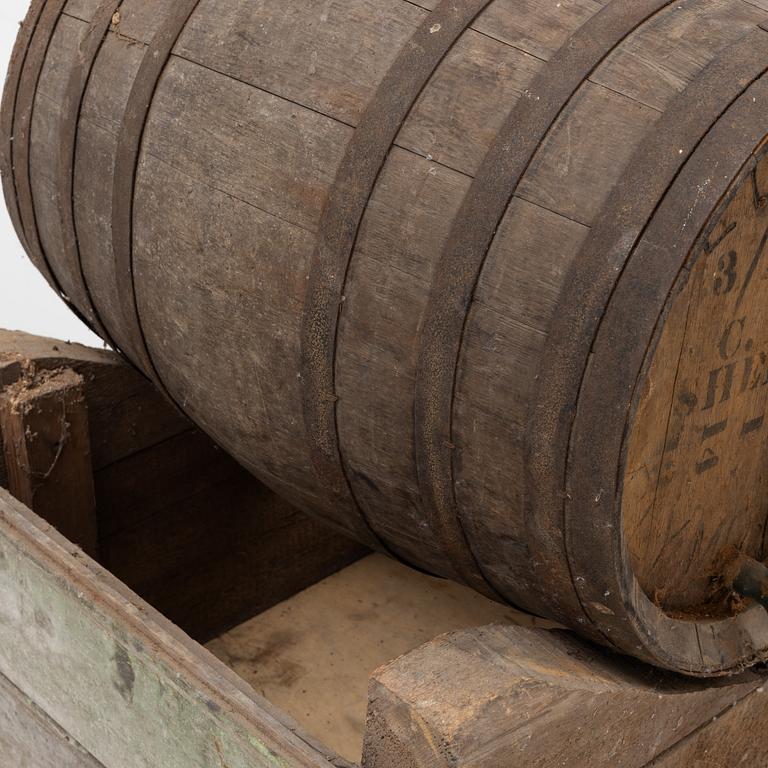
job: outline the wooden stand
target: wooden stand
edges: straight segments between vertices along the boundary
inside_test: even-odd
[[[768,765],[768,706],[761,669],[717,681],[687,680],[599,650],[565,632],[536,628],[537,622],[461,588],[416,573],[377,557],[355,562],[367,552],[288,506],[237,466],[163,400],[149,384],[109,353],[0,331],[0,481],[17,499],[0,490],[0,763],[32,767],[165,768],[339,767],[351,765],[326,744],[356,761],[369,768],[592,768]]]
[[[422,767],[443,768],[527,766],[583,768],[630,766],[657,766],[665,768],[699,766],[763,765],[768,759],[768,695],[763,693],[764,675],[758,671],[706,684],[663,673],[623,657],[614,657],[567,634],[505,626],[481,627],[439,638],[377,672],[372,681],[365,747],[368,768]]]
[[[0,484],[90,555],[98,552],[98,562],[196,639],[205,641],[358,559],[367,551],[299,513],[250,476],[180,414],[145,379],[111,353],[0,330],[0,376],[5,388],[0,401]]]

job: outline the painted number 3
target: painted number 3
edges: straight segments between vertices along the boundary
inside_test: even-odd
[[[727,294],[734,289],[737,278],[737,252],[731,251],[725,255],[721,256],[718,261],[714,284],[714,294],[719,296]]]

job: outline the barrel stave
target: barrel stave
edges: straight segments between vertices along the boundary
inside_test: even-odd
[[[644,445],[655,439],[643,420],[663,421],[663,404],[641,419],[630,400],[650,370],[642,361],[658,322],[673,323],[680,310],[666,311],[660,280],[670,277],[651,257],[665,246],[663,216],[694,222],[673,254],[682,261],[741,167],[760,119],[739,94],[759,75],[767,8],[740,0],[577,0],[557,5],[544,0],[495,0],[476,16],[435,65],[406,70],[414,97],[382,168],[340,178],[350,141],[376,128],[375,93],[412,42],[445,32],[428,12],[465,13],[474,5],[396,0],[311,3],[300,0],[200,0],[187,23],[174,0],[123,0],[95,55],[76,116],[57,114],[93,25],[108,5],[96,0],[69,0],[47,43],[36,31],[31,44],[46,52],[29,128],[30,210],[22,211],[25,239],[71,300],[213,437],[260,478],[298,505],[365,541],[430,572],[466,581],[486,593],[564,622],[607,644],[692,675],[725,671],[751,654],[738,633],[761,649],[765,627],[757,615],[684,623],[654,603],[654,574],[637,539],[626,540],[620,507],[643,493],[607,482],[621,477],[625,431]],[[324,247],[337,241],[322,228],[335,219],[329,201],[362,200],[364,213],[343,223],[357,232],[351,251],[333,250],[331,310],[318,356],[307,356],[307,324]],[[308,403],[307,359],[330,360],[331,448],[321,462]],[[160,31],[175,42],[146,104],[137,97]],[[77,125],[72,200],[65,199],[67,150],[58,136],[74,116]],[[676,586],[674,608],[683,607],[704,588],[700,581]],[[705,86],[711,73],[729,74],[735,63],[746,65],[716,90]],[[73,208],[76,243],[65,246],[67,205]],[[715,185],[705,172],[709,152],[722,172]],[[463,245],[488,237],[459,268]],[[124,149],[140,145],[133,181],[132,155]],[[656,264],[641,281],[636,264]],[[600,419],[598,441],[590,433],[590,420]],[[12,178],[24,198],[24,176]]]

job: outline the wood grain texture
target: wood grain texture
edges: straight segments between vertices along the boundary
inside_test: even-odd
[[[646,638],[626,616],[637,616],[631,577],[626,590],[604,585],[624,552],[620,523],[591,532],[588,512],[570,514],[569,484],[591,471],[624,431],[634,383],[609,388],[623,376],[618,368],[606,382],[605,420],[613,431],[601,444],[571,451],[571,428],[582,378],[589,383],[590,324],[600,323],[618,274],[611,259],[625,246],[604,234],[604,221],[630,216],[640,244],[666,199],[677,201],[679,222],[687,222],[683,201],[700,186],[712,214],[711,191],[728,188],[738,175],[729,155],[743,124],[723,117],[760,74],[766,9],[742,0],[685,0],[647,5],[647,14],[635,20],[639,5],[587,0],[564,2],[494,0],[432,66],[414,104],[396,114],[403,122],[376,156],[385,159],[368,198],[348,260],[334,271],[333,330],[326,372],[334,380],[320,404],[306,394],[308,280],[317,268],[319,230],[343,159],[376,105],[375,95],[420,29],[438,42],[443,31],[438,2],[200,0],[159,71],[147,57],[175,7],[170,1],[126,0],[98,52],[83,97],[72,169],[73,200],[50,195],[45,177],[57,174],[53,99],[72,71],[78,39],[86,37],[98,6],[91,0],[70,0],[47,54],[31,123],[34,213],[46,238],[46,254],[59,268],[67,262],[55,236],[62,205],[72,207],[86,284],[112,338],[136,360],[146,340],[145,373],[154,372],[186,414],[256,476],[302,510],[316,513],[352,536],[361,511],[377,540],[398,557],[433,573],[457,577],[445,544],[465,543],[464,558],[505,601],[568,623],[597,639],[636,654]],[[425,461],[417,462],[419,356],[440,281],[456,276],[440,262],[469,194],[499,169],[493,152],[519,146],[518,136],[499,133],[522,103],[542,119],[537,139],[493,227],[477,273],[456,288],[462,309],[455,372],[448,363],[438,373],[451,383],[437,441],[451,473],[445,484],[457,507],[442,525],[425,507]],[[340,497],[314,459],[311,411],[316,406],[334,414],[341,469],[351,492]],[[701,165],[683,189],[674,183],[708,137],[717,133],[728,172],[715,186]],[[594,54],[549,112],[537,84],[560,83],[557,66],[586,50]],[[134,186],[121,170],[120,134],[136,120],[136,106],[143,117]],[[119,310],[134,294],[143,343],[136,346],[136,317]],[[585,281],[608,291],[587,310]],[[567,398],[553,405],[548,395],[569,377]],[[635,297],[637,317],[650,313],[649,293]],[[600,610],[606,591],[615,596],[614,618]],[[612,258],[585,265],[588,248]],[[589,586],[577,583],[583,561],[590,566]],[[654,332],[645,330],[629,340],[647,346]],[[124,266],[126,252],[132,255],[132,278],[126,285]],[[759,132],[758,109],[742,118]],[[756,149],[739,143],[743,162]],[[630,200],[633,189],[643,193],[642,205]],[[692,642],[691,630],[668,619]]]
[[[302,325],[300,374],[303,385],[303,414],[315,471],[336,494],[350,497],[356,510],[361,540],[370,541],[379,549],[387,552],[387,544],[377,536],[374,527],[355,497],[340,448],[336,405],[335,368],[339,322],[349,269],[362,220],[397,134],[414,109],[417,100],[441,63],[450,53],[469,26],[488,5],[487,0],[473,0],[460,6],[443,1],[421,23],[395,59],[373,93],[339,164],[320,219],[308,277],[306,302]],[[487,593],[493,590],[484,578],[465,543],[444,537],[442,543],[451,567],[460,579]]]
[[[664,114],[650,118],[646,127],[635,133],[636,119],[644,114],[637,102],[592,90],[592,83],[585,85],[556,123],[545,142],[558,142],[558,152],[548,152],[544,143],[531,168],[540,165],[548,186],[547,196],[591,227],[582,240],[568,242],[569,253],[559,243],[542,236],[536,260],[565,269],[555,280],[554,303],[549,305],[544,325],[516,321],[526,329],[526,356],[515,355],[521,367],[510,367],[506,362],[513,353],[499,332],[498,352],[491,342],[497,320],[478,303],[470,311],[464,333],[466,362],[460,357],[455,404],[454,444],[465,445],[462,435],[493,431],[492,423],[505,420],[521,448],[522,462],[499,463],[500,452],[478,453],[476,464],[464,449],[454,460],[459,467],[456,483],[472,482],[473,489],[492,485],[491,476],[507,475],[505,504],[486,506],[484,497],[462,498],[461,518],[474,547],[489,570],[526,587],[516,590],[515,598],[534,611],[542,611],[544,603],[551,604],[551,582],[572,582],[582,571],[565,562],[576,557],[556,542],[563,521],[561,510],[568,493],[565,463],[551,464],[548,457],[575,457],[575,463],[585,468],[597,463],[590,456],[601,447],[593,442],[586,451],[570,449],[570,425],[582,370],[589,367],[590,338],[582,323],[598,322],[604,307],[600,301],[587,311],[586,298],[602,280],[611,285],[618,271],[607,266],[606,253],[620,252],[627,240],[617,222],[621,215],[647,221],[654,203],[641,213],[638,194],[653,182],[659,182],[654,202],[663,194],[659,161],[643,174],[631,172],[631,153],[623,154],[630,145],[639,158],[646,157],[662,136],[676,145],[658,156],[669,162],[680,161],[681,142],[672,142],[672,128],[701,135],[723,106],[715,105],[706,121],[695,93],[700,74],[669,104]],[[592,124],[584,112],[575,124],[569,119],[588,99],[598,110],[612,101],[619,111],[601,112],[600,124],[612,124],[611,134],[623,137],[614,145],[611,137],[598,139],[600,146],[590,145],[597,133],[572,143],[573,132]],[[515,251],[507,250],[485,266],[477,290],[494,285],[500,271],[506,271]],[[506,548],[504,534],[511,507],[522,510],[516,530],[523,530],[529,559],[519,557],[519,543],[514,536]],[[598,180],[590,175],[596,162],[605,178],[616,172],[615,184],[603,187],[604,197],[592,208],[593,195],[578,195],[582,178],[601,197]],[[662,12],[672,30],[683,21],[694,5],[675,5]],[[556,590],[563,614],[578,612],[579,596],[567,590]],[[736,59],[727,45],[711,68],[714,73]],[[610,379],[597,370],[602,382],[602,407],[610,411]],[[605,592],[617,590],[591,579],[598,596],[588,600],[599,603]],[[578,361],[566,355],[571,337],[580,339]],[[504,298],[506,307],[515,307],[520,300],[516,288]],[[493,381],[493,396],[478,403],[474,391],[485,391]],[[585,628],[607,621],[603,616],[585,617]],[[720,94],[727,103],[726,92],[702,85],[700,93]],[[573,516],[588,530],[589,511]],[[755,46],[736,42],[735,48],[747,55]],[[568,397],[555,401],[549,393],[564,391],[568,387]],[[586,561],[600,556],[595,552],[581,552]],[[594,257],[585,256],[589,241],[594,245]],[[754,71],[760,71],[760,56],[754,55]],[[626,413],[626,403],[615,406],[617,413]],[[610,244],[602,222],[612,229]],[[627,196],[619,202],[618,191],[623,189]],[[590,509],[589,496],[579,497]],[[732,78],[737,93],[741,80]],[[527,565],[536,562],[535,574]],[[526,564],[519,572],[514,563]],[[599,497],[599,486],[590,498]]]
[[[641,768],[698,729],[704,734],[698,752],[690,746],[688,754],[702,754],[706,744],[724,734],[711,720],[730,708],[759,718],[763,711],[759,693],[765,678],[750,674],[715,687],[687,681],[599,652],[564,634],[511,627],[492,626],[448,634],[377,671],[371,680],[363,765],[367,768],[432,768],[445,765],[455,768],[552,768],[564,765],[575,768]],[[689,763],[660,760],[659,765],[702,765],[721,766],[737,764],[743,754],[763,754],[760,747],[751,752],[736,739],[726,742],[733,762]]]
[[[125,109],[118,133],[112,181],[113,188],[110,228],[120,311],[131,341],[132,359],[171,401],[175,402],[172,394],[168,391],[151,358],[138,310],[134,276],[133,239],[134,190],[137,170],[146,124],[160,80],[165,72],[172,50],[190,17],[197,7],[199,0],[178,0],[171,7],[145,47],[125,105]]]
[[[95,472],[176,435],[190,430],[191,424],[169,405],[144,377],[130,368],[114,353],[93,349],[77,344],[34,336],[26,333],[0,330],[0,378],[3,388],[11,385],[28,373],[51,372],[67,368],[82,376],[90,426],[91,460]]]
[[[6,84],[3,90],[2,103],[0,107],[0,131],[3,161],[2,186],[10,218],[19,239],[28,248],[21,217],[14,173],[9,172],[13,165],[14,134],[16,113],[19,100],[19,88],[32,38],[44,6],[42,2],[31,3],[24,19],[21,24],[6,72]]]
[[[93,554],[98,547],[99,562],[195,638],[204,641],[330,575],[368,552],[318,521],[307,517],[271,492],[210,440],[180,417],[152,386],[114,354],[20,334],[0,332],[0,378],[3,382],[0,411],[13,429],[0,430],[0,444],[4,442],[8,458],[3,460],[0,484],[37,507],[39,514]],[[111,453],[92,463],[88,443],[111,448]],[[78,506],[72,488],[79,489],[89,489],[90,504]],[[57,450],[64,405],[67,409],[65,439],[60,454]],[[72,405],[88,409],[88,422],[72,419]],[[29,457],[44,465],[32,476]],[[78,397],[72,402],[70,385],[75,381]],[[277,563],[273,555],[276,550],[284,553]]]
[[[487,556],[478,560],[474,553],[476,548],[457,502],[454,457],[455,434],[453,418],[459,363],[471,307],[491,245],[513,197],[521,191],[522,184],[550,130],[600,63],[633,31],[669,5],[665,0],[639,2],[613,1],[582,26],[554,56],[507,115],[455,217],[438,262],[420,334],[414,401],[415,453],[423,509],[430,528],[434,530],[450,562],[458,561],[463,572],[467,558],[482,575]],[[576,146],[586,143],[577,135]],[[483,576],[493,584],[490,573]]]
[[[47,59],[47,55],[64,5],[63,0],[54,2],[40,0],[31,4],[26,22],[29,38],[24,31],[20,37],[27,44],[17,82],[14,73],[14,67],[18,65],[18,56],[13,59],[9,86],[15,93],[15,98],[6,100],[6,106],[12,109],[11,117],[5,121],[10,132],[6,139],[11,143],[11,152],[2,159],[7,164],[3,175],[13,177],[13,186],[6,185],[4,191],[11,201],[12,220],[18,210],[17,226],[21,228],[26,250],[32,262],[41,272],[53,290],[62,295],[62,287],[44,250],[35,208],[33,182],[31,175],[35,107],[37,102],[37,91]]]
[[[762,725],[768,712],[764,685],[734,705],[725,709],[706,726],[696,731],[665,752],[649,764],[649,768],[684,768],[694,765],[704,768],[718,768],[733,765],[736,758],[742,765],[759,764],[765,760],[766,748],[765,734]]]
[[[69,369],[51,375],[22,380],[4,390],[0,402],[0,428],[2,432],[9,491],[19,500],[51,524],[65,536],[93,556],[97,555],[99,537],[90,443],[90,429],[82,377]]]
[[[105,768],[97,761],[89,754],[4,676],[0,676],[0,753],[7,765],[16,768]]]
[[[381,555],[372,555],[232,629],[206,646],[271,701],[347,759],[359,763],[362,749],[369,678],[377,668],[415,649],[434,636],[449,631],[495,623],[509,623],[522,626],[547,626],[546,622],[516,612],[461,585],[422,574]]]
[[[97,491],[104,504],[100,562],[139,595],[201,643],[286,599],[357,560],[369,550],[337,533],[334,529],[302,513],[263,486],[200,433],[187,433],[110,468],[97,477]]]
[[[662,604],[681,609],[710,600],[723,559],[734,549],[764,560],[766,471],[764,427],[768,378],[765,330],[767,323],[759,282],[765,278],[763,259],[768,239],[768,219],[762,189],[768,190],[768,163],[764,157],[753,169],[716,222],[690,274],[682,277],[661,338],[656,347],[629,446],[624,491],[625,523],[638,577],[644,588]],[[684,535],[690,525],[695,533]]]
[[[299,766],[329,768],[333,764],[305,740],[246,685],[123,586],[0,489],[0,667],[0,671],[104,765],[120,765],[129,768],[158,764],[172,768],[183,766],[249,768],[256,766]]]
[[[60,110],[59,130],[60,147],[58,155],[59,165],[56,175],[56,180],[63,252],[68,271],[73,278],[77,289],[83,298],[89,319],[109,345],[115,349],[116,345],[96,310],[84,274],[74,218],[74,177],[75,167],[74,158],[77,146],[77,136],[84,96],[94,64],[103,44],[106,33],[118,18],[121,0],[106,0],[99,5],[92,23],[80,44],[70,71]]]
[[[606,570],[596,565],[595,554],[611,539],[619,508],[615,505],[623,457],[627,410],[605,407],[606,393],[605,376],[615,383],[617,393],[641,391],[650,342],[665,318],[664,313],[677,278],[697,259],[709,234],[708,225],[719,221],[721,211],[763,156],[765,132],[756,117],[768,97],[768,80],[760,76],[731,106],[700,143],[695,154],[678,175],[645,231],[612,293],[611,300],[599,327],[582,383],[572,434],[573,456],[584,456],[584,461],[570,463],[568,494],[564,502],[570,564],[581,578],[575,581],[584,609],[603,623],[607,632],[620,631],[622,622],[615,610],[626,595],[635,604],[637,621],[649,628],[638,637],[654,637],[653,657],[659,661],[664,652],[676,657],[672,668],[740,669],[744,636],[752,636],[749,647],[764,648],[768,626],[765,613],[743,604],[745,610],[693,611],[699,621],[681,621],[675,612],[666,613],[639,586],[628,558],[614,550],[608,557],[617,565]],[[754,63],[758,71],[764,66],[766,53],[758,50],[768,42],[762,36],[744,51],[756,55]],[[588,318],[587,292],[581,294],[583,317]],[[581,522],[586,509],[595,524],[585,527]],[[640,171],[637,177],[651,184],[659,180]],[[641,187],[626,191],[636,201]],[[613,253],[620,258],[625,245]],[[596,266],[602,256],[595,250]],[[712,175],[715,164],[722,172]],[[639,307],[637,297],[645,297]]]

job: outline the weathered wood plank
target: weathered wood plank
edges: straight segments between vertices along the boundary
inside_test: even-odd
[[[473,29],[527,52],[543,60],[548,60],[567,39],[570,34],[610,0],[573,0],[563,3],[553,3],[548,0],[495,0],[473,24]],[[439,0],[407,0],[413,4],[432,10],[438,5]]]
[[[349,760],[360,761],[367,699],[368,680],[375,669],[420,646],[427,639],[443,632],[493,623],[510,623],[525,626],[547,626],[547,622],[519,613],[459,585],[422,574],[381,555],[372,555],[237,627],[208,644],[208,648],[272,701],[297,719],[302,726],[321,737],[327,744]]]
[[[104,765],[136,768],[159,764],[166,768],[268,768],[331,768],[333,758],[320,753],[317,749],[236,676],[8,494],[0,490],[0,671]]]
[[[82,104],[78,129],[74,169],[74,193],[78,203],[74,209],[75,220],[82,266],[90,287],[93,301],[116,342],[129,355],[136,354],[122,314],[112,315],[110,307],[119,306],[119,297],[116,288],[116,271],[111,234],[111,220],[113,185],[112,174],[105,171],[114,167],[119,127],[114,118],[124,111],[132,83],[140,64],[144,46],[110,33],[101,47]],[[101,76],[103,72],[113,73],[108,79]],[[100,168],[102,173],[93,173],[94,168]]]
[[[765,678],[753,673],[706,684],[690,681],[599,651],[566,634],[510,627],[493,626],[449,634],[439,638],[376,672],[371,681],[363,765],[367,768],[518,768],[556,768],[640,768],[732,705],[745,708],[751,693],[761,688]],[[737,763],[741,756],[738,741],[729,742],[733,763],[711,762],[712,767]],[[765,710],[753,710],[756,718]],[[700,765],[695,762],[668,765]]]
[[[320,505],[334,515],[334,503],[327,488],[312,479],[312,469],[299,426],[301,384],[295,373],[299,357],[299,322],[313,240],[312,233],[262,209],[274,198],[286,218],[303,205],[303,222],[318,219],[322,203],[321,189],[310,177],[280,181],[277,173],[243,174],[242,149],[226,137],[235,124],[248,125],[247,144],[275,136],[275,154],[300,149],[320,122],[328,130],[321,143],[337,156],[349,129],[240,85],[236,90],[237,106],[232,112],[233,101],[223,101],[215,130],[221,137],[220,152],[206,150],[207,141],[189,116],[214,105],[199,103],[188,90],[192,82],[211,82],[212,74],[179,60],[169,67],[160,88],[177,92],[166,115],[175,115],[168,123],[151,121],[145,136],[145,157],[138,180],[134,261],[137,274],[154,274],[169,246],[186,255],[187,268],[169,262],[152,287],[138,292],[140,312],[152,311],[159,294],[170,296],[181,279],[187,283],[188,300],[194,303],[214,301],[218,307],[214,315],[187,318],[182,327],[172,320],[177,310],[157,307],[157,325],[146,337],[152,351],[160,343],[177,363],[161,365],[160,372],[168,386],[177,387],[189,412],[201,415],[200,426],[212,435],[238,432],[249,445],[248,455],[239,457],[240,462],[297,505],[305,509]],[[203,340],[212,353],[205,365],[223,385],[215,419],[202,419],[202,407],[209,387],[205,377],[187,377],[180,363],[192,338]],[[249,352],[228,363],[216,354],[213,341],[218,338],[232,341]],[[183,156],[166,162],[156,151],[170,133],[187,148]],[[241,253],[239,243],[250,242],[257,231],[263,239],[258,259],[232,259],[232,253]],[[274,106],[297,113],[297,119],[277,138]],[[162,201],[176,209],[172,217],[156,217],[151,212]],[[332,167],[323,161],[316,161],[314,172],[330,178]],[[198,169],[210,169],[213,190],[202,185]],[[163,165],[163,175],[144,174],[146,163]],[[231,268],[214,276],[213,264],[229,261]],[[199,265],[214,280],[210,282],[193,277]],[[205,215],[189,217],[205,199]],[[281,286],[283,300],[271,301],[277,284]],[[249,299],[241,304],[230,298],[247,295]],[[227,345],[217,344],[223,354]]]
[[[169,508],[206,493],[214,486],[235,482],[238,474],[238,466],[207,437],[198,430],[191,429],[99,470],[95,477],[97,496],[109,505],[109,513],[99,526],[102,534],[106,539],[141,525]]]
[[[104,768],[38,707],[6,678],[0,674],[0,758],[4,767],[13,768]]]
[[[344,3],[308,4],[300,0],[282,0],[226,9],[212,3],[202,3],[179,41],[175,53],[345,123],[356,125],[377,84],[381,81],[399,51],[425,16],[424,10],[398,0],[354,0]],[[466,173],[473,173],[499,127],[508,106],[516,101],[542,64],[538,58],[486,35],[469,29],[441,64],[397,138],[397,145]],[[307,59],[312,76],[295,64],[297,56]],[[357,38],[361,44],[338,47],[338,39]],[[248,53],[255,45],[261,53],[257,58]],[[566,31],[562,27],[555,33],[561,35]],[[303,19],[297,28],[296,17]]]
[[[367,553],[366,549],[318,521],[303,514],[262,485],[199,432],[184,435],[118,464],[98,477],[100,495],[107,505],[100,547],[100,562],[122,581],[198,641],[203,642],[274,605],[348,565]]]
[[[684,0],[652,19],[633,35],[592,75],[591,80],[654,108],[664,110],[677,93],[685,87],[707,61],[726,45],[734,43],[757,24],[765,21],[768,4],[764,2],[763,10],[740,0]]]
[[[9,491],[18,499],[91,555],[95,556],[98,548],[98,528],[87,410],[82,377],[69,369],[52,374],[23,379],[5,390],[0,400],[0,428],[2,432]]]
[[[768,759],[768,732],[764,726],[768,717],[768,698],[763,685],[734,705],[726,708],[708,723],[685,738],[650,763],[647,768],[688,768],[692,766],[703,768],[729,768],[736,765],[753,766],[764,765]]]
[[[62,16],[57,23],[39,80],[34,102],[34,108],[31,125],[29,162],[32,193],[36,209],[40,200],[44,200],[57,209],[68,201],[59,200],[59,190],[55,180],[61,146],[58,134],[61,117],[61,107],[69,77],[72,61],[87,30],[82,24],[66,16]],[[88,296],[80,281],[77,265],[64,261],[49,260],[51,268],[64,294],[78,306],[88,306]],[[40,243],[44,254],[65,253],[61,246],[64,238],[61,217],[41,216],[35,214],[34,225],[39,233]]]
[[[92,462],[95,471],[191,428],[189,421],[172,408],[164,397],[140,374],[126,365],[122,359],[114,353],[58,340],[43,338],[20,332],[0,330],[0,381],[4,387],[13,383],[25,372],[51,371],[67,367],[83,377],[83,384],[89,412]]]
[[[86,19],[90,21],[95,14],[100,4],[100,0],[68,0],[68,1],[65,7],[66,12],[77,17]]]
[[[93,477],[85,477],[95,494],[97,520],[89,550],[94,552],[97,527],[100,562],[178,625],[198,639],[204,641],[288,597],[363,556],[368,551],[327,526],[304,515],[270,491],[198,430],[193,429],[147,382],[113,354],[24,335],[0,333],[0,373],[9,383],[5,391],[32,397],[17,378],[52,380],[60,381],[62,366],[72,366],[81,372],[90,420],[90,441],[111,451],[116,460],[94,468]],[[39,510],[44,518],[55,525],[73,512],[69,496],[49,481],[41,491],[50,502]],[[42,431],[28,420],[19,424],[9,448],[27,445],[17,435],[30,436]],[[89,454],[69,444],[66,457],[91,472]],[[13,454],[8,464],[18,475],[30,462]],[[56,465],[67,483],[74,478],[62,465]],[[67,528],[72,539],[82,545],[86,540]],[[167,425],[175,425],[179,431],[168,436]],[[274,561],[274,552],[284,553],[278,564]],[[30,501],[32,492],[17,494]]]

